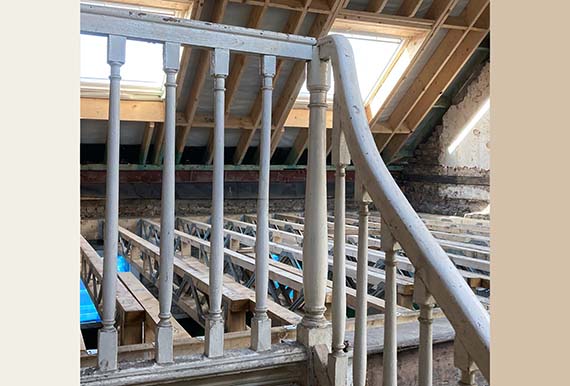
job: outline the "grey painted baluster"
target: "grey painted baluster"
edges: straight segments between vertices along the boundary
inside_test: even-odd
[[[223,236],[224,228],[223,218],[224,206],[224,114],[225,92],[225,81],[229,71],[229,51],[225,49],[215,49],[211,56],[211,75],[214,79],[214,148],[213,171],[211,231],[211,248],[209,274],[209,313],[206,321],[205,342],[205,355],[212,358],[223,356],[224,334],[224,321],[222,317],[222,297],[224,254],[224,240]]]
[[[357,187],[356,196],[359,203],[359,215],[357,275],[357,300],[354,341],[353,374],[353,384],[356,386],[362,386],[366,385],[367,354],[367,308],[368,282],[368,231],[369,209],[370,198],[365,190],[357,178]]]
[[[420,306],[420,314],[418,318],[420,324],[419,343],[419,361],[418,376],[419,386],[432,386],[433,380],[433,349],[432,334],[433,310],[435,303],[433,296],[429,292],[420,277],[416,274],[414,284],[414,302]]]
[[[117,328],[115,328],[117,273],[119,198],[119,164],[120,142],[120,69],[125,61],[126,38],[121,36],[109,35],[107,46],[107,61],[110,66],[109,121],[107,139],[107,164],[106,187],[105,222],[104,245],[104,254],[102,288],[103,307],[102,320],[103,327],[98,331],[98,367],[102,370],[117,370],[118,340]]]
[[[397,315],[396,311],[397,301],[396,271],[395,242],[394,238],[384,220],[382,220],[381,226],[381,250],[385,252],[385,270],[386,274],[385,291],[385,307],[384,340],[383,363],[383,386],[397,386]]]
[[[159,301],[159,320],[156,330],[156,363],[168,363],[173,362],[173,331],[170,319],[171,313],[173,282],[174,243],[175,211],[175,136],[176,102],[176,74],[179,68],[179,60],[180,44],[165,42],[163,48],[163,67],[166,74],[165,122],[164,126],[165,134],[162,182],[160,245]]]
[[[475,386],[475,373],[476,367],[474,361],[468,353],[459,336],[456,333],[454,344],[454,363],[455,367],[459,369],[460,373],[460,379],[457,385],[464,386]]]
[[[339,114],[341,110],[338,104],[338,95],[335,95],[334,101],[335,107],[333,111],[333,147],[332,160],[336,168],[335,176],[334,237],[333,276],[332,337],[332,352],[329,356],[328,365],[331,380],[335,386],[346,385],[348,358],[344,351],[345,347],[346,307],[346,252],[345,248],[346,238],[345,220],[346,216],[346,167],[350,162],[349,153],[342,129]]]
[[[260,153],[260,167],[258,197],[255,251],[256,255],[255,270],[255,285],[256,299],[255,314],[251,323],[251,348],[256,351],[265,351],[271,349],[271,322],[267,314],[267,303],[269,272],[269,188],[270,166],[270,145],[273,79],[276,69],[276,56],[262,56],[261,61],[262,89],[263,104],[261,126]]]

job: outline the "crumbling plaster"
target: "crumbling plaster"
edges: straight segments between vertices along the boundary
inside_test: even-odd
[[[478,77],[467,88],[467,92],[463,100],[459,103],[450,107],[443,117],[443,126],[439,142],[440,148],[439,162],[443,167],[460,168],[474,168],[486,170],[490,170],[490,114],[489,110],[485,113],[450,155],[448,148],[465,126],[490,97],[490,66],[488,62],[482,69]]]

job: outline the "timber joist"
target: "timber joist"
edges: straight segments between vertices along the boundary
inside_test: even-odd
[[[460,218],[442,216],[426,215],[422,214],[421,216],[429,230],[435,233],[434,235],[469,285],[474,289],[488,290],[490,286],[490,268],[489,231],[488,221],[482,220],[470,220],[474,222],[457,223]],[[304,218],[298,214],[276,214],[269,220],[271,225],[279,230],[281,240],[289,240],[293,239],[282,235],[286,234],[295,235],[295,242],[301,240],[304,229]],[[368,255],[369,262],[380,266],[384,260],[384,253],[380,251],[381,242],[380,235],[380,218],[376,216],[370,216],[369,224]],[[356,214],[347,213],[346,224],[347,243],[346,248],[347,258],[356,260],[358,240],[358,222]],[[413,266],[405,256],[397,256],[396,264],[399,269],[406,272],[413,273]],[[332,251],[334,229],[334,219],[329,217],[328,227],[329,237],[329,247]],[[255,223],[255,216],[243,215],[244,220]],[[487,303],[485,299],[481,297],[482,302]]]
[[[119,315],[121,345],[118,352],[122,359],[148,354],[146,346],[153,341],[158,317],[158,301],[146,286],[157,282],[159,267],[160,224],[154,218],[127,221],[119,228],[121,253],[145,279],[145,286],[130,272],[119,273],[117,299],[119,313],[138,311],[137,331],[132,324],[123,327],[123,320],[133,320]],[[268,314],[272,321],[272,341],[277,342],[282,337],[295,338],[293,326],[300,322],[303,303],[303,264],[304,216],[290,214],[275,214],[269,218],[270,248],[269,264],[270,296],[268,300]],[[224,221],[224,258],[223,299],[226,330],[226,347],[231,348],[248,347],[250,332],[245,315],[255,310],[255,295],[254,290],[256,261],[259,257],[255,255],[256,229],[256,215],[243,215],[239,219],[226,217]],[[208,260],[211,252],[209,239],[211,227],[208,221],[178,217],[175,233],[175,246],[173,300],[180,309],[199,324],[203,324],[208,308],[209,281],[208,272]],[[448,252],[449,258],[457,265],[466,281],[475,289],[488,291],[490,286],[489,269],[489,257],[468,257],[469,248],[482,253],[488,248],[488,221],[436,215],[419,214],[428,227],[435,226],[437,230],[430,229],[440,240],[456,247],[456,253]],[[382,290],[386,279],[383,268],[384,252],[380,250],[380,217],[374,213],[370,216],[368,248],[369,269],[368,273],[369,291],[367,298],[369,316],[368,327],[382,325],[385,307]],[[404,255],[398,254],[396,259],[397,271],[396,279],[399,322],[417,318],[412,297],[414,285],[413,266]],[[81,276],[95,301],[100,290],[94,283],[100,283],[102,260],[83,237],[81,246],[82,262]],[[353,226],[355,214],[347,213],[346,275],[348,283],[355,283],[358,239]],[[203,342],[192,337],[173,319],[175,351],[182,355],[201,350]],[[357,303],[356,290],[347,284],[347,307],[354,308]],[[332,269],[333,230],[335,225],[332,221],[329,225],[329,269]],[[326,302],[329,312],[332,299],[333,281],[327,280]],[[94,357],[82,350],[82,367],[91,363]],[[488,297],[478,295],[484,307],[490,306]],[[348,319],[347,330],[354,328],[354,320]],[[479,228],[479,234],[466,233]],[[455,230],[454,234],[443,230]],[[327,311],[326,318],[332,317]]]

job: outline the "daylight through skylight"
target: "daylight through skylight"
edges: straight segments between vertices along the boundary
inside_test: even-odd
[[[125,63],[121,68],[121,87],[122,97],[150,97],[159,98],[163,91],[164,76],[162,58],[162,44],[149,43],[139,41],[127,40],[126,49]],[[107,96],[108,92],[109,79],[108,79],[110,68],[106,61],[107,37],[87,35],[81,35],[80,46],[80,70],[82,95]]]
[[[363,34],[347,33],[332,31],[331,34],[339,34],[345,36],[350,42],[353,49],[359,84],[360,91],[363,101],[366,101],[370,96],[382,75],[389,65],[394,59],[396,54],[402,43],[401,39]],[[309,93],[307,89],[306,80],[301,89],[298,100],[299,103],[308,101]],[[331,87],[327,95],[328,102],[332,101],[334,93],[334,79],[331,79]]]

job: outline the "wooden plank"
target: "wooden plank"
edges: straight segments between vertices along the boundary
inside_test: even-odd
[[[160,320],[159,316],[159,302],[149,290],[130,272],[120,272],[118,275],[121,281],[142,306],[146,312],[145,323],[145,331],[144,342],[153,342],[157,325]],[[173,340],[190,338],[191,336],[177,321],[174,317],[171,317],[171,322],[173,330]]]
[[[270,260],[270,278],[284,284],[297,291],[301,291],[303,287],[303,278],[301,269],[276,261]],[[385,309],[385,300],[369,295],[367,297],[368,307],[383,312]],[[350,308],[355,308],[357,304],[356,295],[356,290],[351,288],[346,288],[347,303]],[[276,275],[274,278],[272,275],[273,268],[279,268],[284,271],[291,273],[294,276],[287,276],[285,280]],[[332,292],[333,282],[327,279],[327,286],[326,303],[332,302]],[[253,272],[254,268],[254,263],[246,264],[242,264],[237,260],[231,260],[235,263]],[[407,311],[405,307],[398,306],[397,310],[399,313]],[[245,257],[250,256],[255,257],[255,253],[250,253]]]
[[[296,314],[283,307],[275,303],[276,307],[272,307],[269,313],[273,320],[277,320],[285,324],[296,324],[300,321],[300,317]],[[231,288],[237,292],[242,292],[255,306],[255,292],[234,281],[229,275],[224,275],[224,284]],[[209,242],[187,234],[179,230],[175,230],[175,237],[180,239],[184,242],[188,242],[195,246],[203,246],[208,253],[211,247]],[[228,248],[224,248],[224,254],[229,256],[233,260],[237,262],[244,262],[243,258],[246,257]],[[273,271],[275,280],[281,280],[294,284],[288,280],[292,278],[281,272]],[[194,263],[195,258],[191,258],[193,266],[207,273],[207,267],[201,263]],[[143,221],[153,226],[157,229],[160,229],[160,225],[154,221],[143,219]],[[248,266],[253,269],[254,263]],[[268,303],[274,303],[270,298]]]
[[[246,67],[246,65],[249,61],[247,56],[243,54],[236,54],[234,57],[233,62],[227,81],[225,100],[225,109],[226,117],[230,116],[230,110],[232,102],[236,94],[242,76]],[[253,6],[250,15],[247,27],[258,29],[265,14],[267,9],[267,4],[260,6]]]
[[[296,165],[303,153],[306,149],[308,144],[308,129],[306,130],[300,130],[290,151],[284,164]]]
[[[450,53],[457,47],[463,36],[463,31],[455,31],[447,31],[447,33],[418,75],[404,96],[400,101],[390,116],[388,123],[388,127],[399,127],[407,116],[410,109],[414,107],[417,100],[431,83],[433,79],[441,69],[445,63]]]
[[[439,98],[441,94],[449,85],[474,51],[489,31],[450,30],[432,57],[422,71],[420,82],[415,82],[413,86],[417,92],[408,93],[389,118],[389,127],[397,129],[402,126],[413,132]],[[380,144],[380,149],[384,150],[383,157],[389,161],[394,158],[406,141],[409,135],[397,135],[393,134],[385,142]],[[472,27],[488,5],[488,0],[474,0],[467,6],[460,16]]]
[[[117,323],[119,335],[119,343],[124,345],[129,344],[142,343],[142,336],[144,317],[144,310],[138,302],[117,278],[116,307],[117,305]],[[81,237],[80,242],[81,263],[82,265],[81,272],[87,272],[85,264],[87,264],[92,268],[92,272],[101,284],[103,273],[103,260],[85,238]],[[86,282],[86,277],[81,277],[91,298],[98,309],[99,313],[102,314],[102,303],[98,303],[91,284]],[[99,283],[97,292],[100,293],[101,287]]]
[[[196,280],[197,287],[204,293],[208,293],[209,287],[209,278],[207,272],[207,266],[205,270],[203,264],[190,265],[186,262],[175,256],[174,259],[174,272],[182,278],[186,274]],[[122,227],[119,227],[119,232],[120,236],[137,245],[137,247],[149,254],[156,262],[160,261],[159,247]],[[227,289],[224,284],[223,291],[223,300],[229,303],[244,301],[250,299],[240,291],[236,293]]]
[[[189,67],[192,50],[192,46],[184,46],[182,52],[180,63],[180,67],[178,72],[176,81],[177,85],[177,96],[176,98],[177,102],[180,98],[180,95],[186,79]],[[200,20],[203,11],[204,5],[204,1],[194,1],[192,7],[192,11],[189,19]]]
[[[442,90],[445,90],[481,42],[486,35],[486,32],[469,32],[467,35],[457,47],[452,55],[435,78],[431,84],[410,113],[407,119],[407,127],[413,130],[420,122],[427,113],[429,109],[437,100],[441,94]]]
[[[155,101],[141,100],[120,100],[120,117],[121,121],[156,122],[164,122],[164,102],[159,100]],[[92,98],[82,97],[80,100],[80,119],[108,120],[109,106],[109,98]]]
[[[246,64],[252,60],[243,54],[236,54],[233,60],[233,63],[228,77],[225,98],[225,114],[228,118],[230,114],[231,105],[236,94],[242,76],[246,68]],[[261,25],[261,21],[267,9],[267,3],[263,6],[254,6],[251,12],[247,27],[257,29]],[[207,148],[206,164],[211,164],[213,161],[213,131],[209,136]]]
[[[303,255],[302,250],[289,246],[273,242],[269,242],[269,246],[270,252],[279,255],[286,253],[290,254],[299,261],[303,261]],[[397,274],[396,279],[398,286],[398,291],[403,294],[410,295],[413,291],[413,280],[403,275]],[[368,280],[371,285],[376,285],[385,282],[386,276],[383,270],[369,266],[368,273]],[[255,246],[255,238],[244,234],[226,229],[223,230],[225,234],[237,239],[244,244],[253,247]],[[180,221],[204,230],[210,229],[211,225],[202,222],[187,218],[179,217]],[[346,265],[347,276],[356,279],[356,264],[347,260]],[[334,263],[332,257],[328,257],[329,267]]]
[[[272,134],[271,141],[271,147],[270,156],[272,156],[277,148],[284,132],[284,126],[288,113],[293,106],[305,79],[306,64],[302,62],[296,62],[293,67],[285,87],[280,96],[273,110],[273,119],[275,127]],[[331,13],[327,15],[317,15],[309,33],[309,36],[320,38],[324,36],[330,29],[340,10],[342,9],[345,2],[344,0],[333,0],[331,7]]]
[[[440,243],[452,261],[456,264],[465,267],[483,270],[490,273],[489,254],[489,250],[483,247],[479,247],[462,243],[453,243],[440,240]],[[358,220],[350,218],[351,214],[347,212],[346,227],[348,240],[358,241]],[[304,225],[297,223],[297,224],[274,219],[269,219],[270,223],[284,228],[293,226],[300,231],[304,231]],[[408,258],[398,257],[397,262],[400,269],[410,271],[414,270]],[[374,262],[384,259],[384,253],[373,249],[369,249],[368,254],[369,260]],[[357,247],[353,245],[346,245],[347,255],[357,259]],[[304,218],[299,216],[280,214],[276,214],[278,217],[290,219],[294,221],[304,222]],[[380,239],[370,237],[368,240],[370,247],[380,248]],[[379,234],[379,224],[372,221],[369,224],[371,233]],[[328,227],[329,237],[332,237],[334,233],[334,222],[328,221]],[[460,273],[465,277],[472,277],[472,274],[467,274],[465,270],[459,269]],[[247,219],[255,219],[253,215],[243,216]],[[302,236],[297,237],[296,243],[302,242]],[[488,276],[485,275],[479,275],[484,279]],[[329,245],[331,248],[333,243],[331,239]],[[270,228],[270,232],[275,231]],[[333,220],[331,216],[329,220]]]

